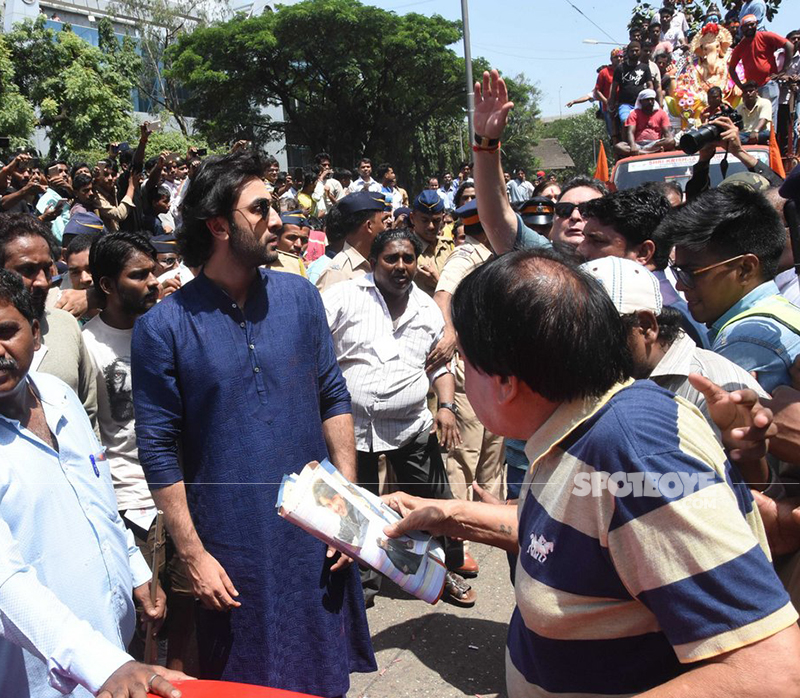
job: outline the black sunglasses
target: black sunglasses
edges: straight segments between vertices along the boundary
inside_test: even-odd
[[[581,217],[585,218],[586,206],[589,202],[583,202],[579,204],[564,202],[559,202],[554,205],[555,214],[560,218],[567,219],[571,216],[577,207]]]
[[[257,207],[259,211],[262,219],[266,220],[268,219],[271,207],[271,201],[265,198],[261,198],[253,202],[250,206],[233,209],[236,211],[242,210],[251,212]]]

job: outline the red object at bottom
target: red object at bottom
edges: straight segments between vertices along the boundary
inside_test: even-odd
[[[297,693],[283,690],[245,684],[203,680],[187,681],[174,682],[175,687],[181,691],[183,698],[315,698],[307,694]],[[156,697],[152,693],[148,696]]]

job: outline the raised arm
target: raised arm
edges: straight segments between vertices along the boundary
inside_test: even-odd
[[[507,197],[499,148],[476,148],[473,171],[478,208],[483,228],[486,233],[493,248],[498,255],[513,250],[517,232],[517,219]],[[507,87],[497,70],[484,72],[482,84],[476,83],[474,92],[475,102],[474,120],[476,139],[481,136],[489,140],[501,139],[509,114],[514,105],[508,99]]]

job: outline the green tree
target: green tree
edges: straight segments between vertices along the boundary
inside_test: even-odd
[[[522,73],[512,78],[505,78],[509,94],[509,99],[515,103],[514,109],[510,112],[502,143],[503,157],[506,167],[521,166],[531,168],[534,164],[535,157],[533,149],[536,144],[536,132],[539,122],[540,109],[539,102],[541,95],[539,88],[532,84]]]
[[[131,110],[132,73],[137,69],[137,57],[130,42],[117,43],[107,19],[98,24],[101,36],[100,47],[94,47],[76,35],[67,24],[60,33],[44,27],[44,16],[40,15],[34,22],[29,21],[16,25],[6,38],[15,72],[14,81],[20,92],[40,112],[39,125],[45,128],[51,144],[51,154],[65,150],[81,150],[102,149],[107,142],[125,140],[134,133]]]
[[[14,81],[15,71],[4,36],[0,33],[0,135],[11,137],[11,148],[20,147],[26,145],[33,132],[36,121],[35,113],[32,105],[20,92]]]
[[[418,186],[429,175],[450,167],[472,154],[466,150],[464,63],[450,47],[461,39],[461,23],[411,13],[401,16],[351,0],[305,0],[255,18],[238,16],[227,22],[199,29],[181,38],[169,54],[173,64],[169,75],[184,84],[192,95],[188,107],[198,118],[197,127],[215,145],[243,137],[261,146],[278,134],[285,134],[288,144],[307,146],[311,152],[328,151],[337,165],[352,166],[363,154],[375,160],[390,160],[406,185]],[[267,105],[282,105],[286,119],[272,122],[263,112]]]
[[[557,138],[561,144],[574,161],[576,167],[564,171],[562,175],[563,180],[575,175],[593,175],[595,170],[597,154],[600,141],[604,143],[610,167],[613,163],[613,152],[605,128],[605,122],[601,119],[596,118],[594,108],[581,114],[543,124],[539,130],[537,135],[542,138]]]
[[[199,26],[204,26],[221,17],[228,7],[226,0],[209,3],[204,0],[113,0],[109,5],[116,15],[132,22],[141,59],[138,70],[134,77],[138,90],[150,103],[149,111],[155,113],[168,112],[175,120],[184,136],[188,136],[190,131],[185,112],[185,91],[177,80],[170,76],[171,60],[168,50],[181,36],[189,34]]]

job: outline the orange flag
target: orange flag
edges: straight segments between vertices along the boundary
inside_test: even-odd
[[[770,128],[769,153],[770,159],[769,164],[770,168],[783,178],[785,179],[786,175],[779,147],[776,138],[774,129]]]
[[[596,169],[594,174],[594,178],[602,182],[609,182],[609,171],[608,160],[606,155],[603,141],[601,139],[598,155]]]

